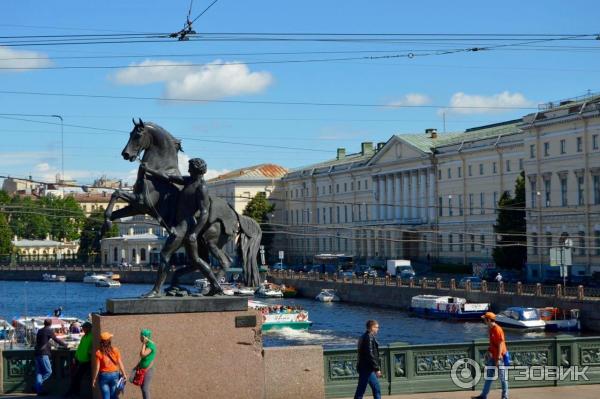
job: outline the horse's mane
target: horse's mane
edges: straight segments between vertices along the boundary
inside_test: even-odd
[[[165,129],[163,128],[159,125],[153,122],[144,122],[144,125],[150,126],[151,127],[156,131],[164,135],[175,147],[178,152],[180,151],[183,152],[181,141],[180,139],[176,139],[172,134]]]

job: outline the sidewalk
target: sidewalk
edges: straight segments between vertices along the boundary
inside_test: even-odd
[[[510,399],[563,399],[567,398],[572,399],[599,399],[599,395],[600,385],[576,385],[578,386],[560,387],[528,388],[516,388],[509,391]],[[421,394],[412,394],[388,396],[382,396],[382,398],[393,399],[469,399],[473,396],[477,396],[480,392],[472,391],[459,391],[457,392],[444,392]],[[500,399],[501,391],[497,388],[491,391],[487,399]],[[370,388],[367,388],[364,398],[372,398]]]

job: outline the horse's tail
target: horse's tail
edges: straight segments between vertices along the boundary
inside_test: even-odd
[[[257,257],[260,247],[262,236],[262,231],[259,224],[253,219],[243,215],[239,215],[239,220],[241,232],[240,237],[240,246],[243,262],[244,280],[247,285],[256,287],[260,284],[261,280],[260,278]]]

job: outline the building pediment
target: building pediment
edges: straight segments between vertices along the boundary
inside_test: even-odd
[[[400,136],[392,136],[369,162],[369,165],[374,166],[379,165],[383,165],[402,160],[409,160],[421,158],[431,151],[424,151],[413,144],[411,142],[404,139]]]

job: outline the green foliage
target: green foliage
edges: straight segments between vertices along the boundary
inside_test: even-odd
[[[89,217],[84,222],[80,237],[80,244],[78,252],[78,256],[84,261],[88,261],[91,256],[100,252],[100,244],[99,235],[104,219],[104,210],[100,208],[91,213]],[[117,224],[113,224],[111,229],[102,238],[115,237],[119,235],[119,230]]]
[[[495,262],[498,268],[507,269],[514,269],[521,270],[524,266],[527,260],[525,206],[525,181],[524,172],[522,172],[516,181],[514,199],[505,192],[501,197],[498,206],[498,214],[496,223],[494,226],[494,233],[501,236],[492,254]]]
[[[11,208],[10,226],[15,235],[21,238],[30,239],[45,239],[50,232],[51,228],[51,224],[46,215],[45,209],[48,205],[41,201],[34,201],[29,197],[21,198],[15,195],[10,202]]]
[[[255,196],[247,205],[243,212],[243,215],[253,218],[256,222],[260,224],[263,232],[261,244],[265,246],[265,250],[267,257],[272,258],[276,256],[275,250],[272,248],[273,242],[273,234],[269,232],[273,231],[273,229],[269,223],[269,215],[273,213],[275,209],[275,204],[272,204],[268,201],[264,192],[258,192]]]
[[[13,234],[4,214],[0,212],[0,255],[10,254],[12,250],[12,240]]]

